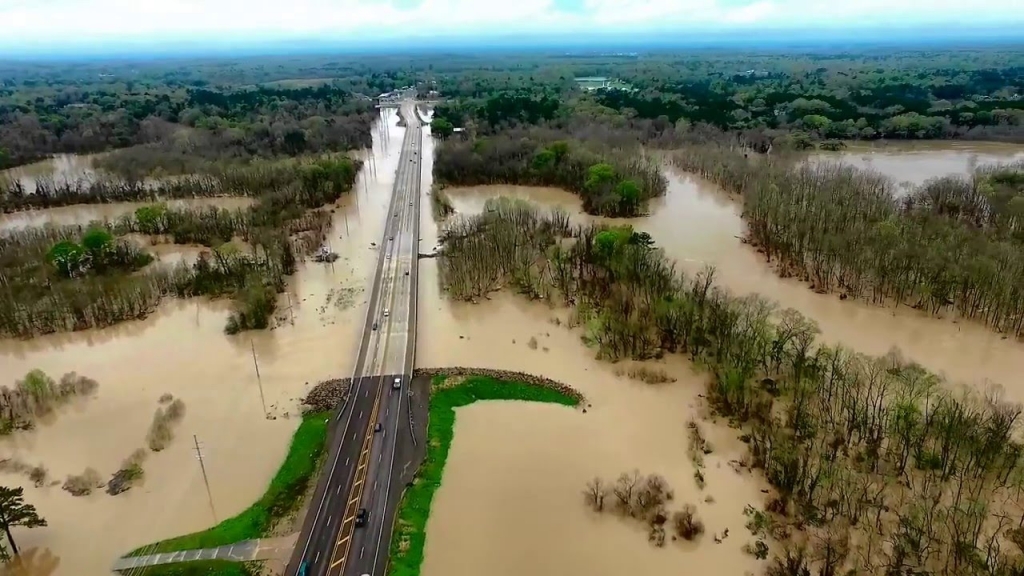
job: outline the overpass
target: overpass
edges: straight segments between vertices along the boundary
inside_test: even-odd
[[[413,102],[405,101],[399,107],[407,125],[367,308],[347,399],[333,416],[328,432],[327,457],[285,575],[290,576],[314,576],[382,576],[386,570],[392,530],[405,478],[415,471],[395,464],[416,450],[411,412],[412,392],[411,383],[415,351],[421,170],[422,129]]]

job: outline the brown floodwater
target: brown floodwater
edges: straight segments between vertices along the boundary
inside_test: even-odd
[[[69,154],[58,154],[50,158],[34,163],[6,170],[0,172],[0,179],[19,180],[29,193],[33,193],[36,188],[36,181],[41,178],[50,178],[57,182],[66,181],[93,181],[97,176],[98,172],[93,166],[93,160],[102,154],[83,155]]]
[[[812,161],[837,160],[858,167],[877,171],[893,179],[905,189],[913,185],[919,185],[930,179],[955,174],[969,175],[977,166],[1024,161],[1024,146],[998,143],[948,142],[895,142],[874,145],[856,145],[840,152],[821,152],[811,156]]]
[[[758,571],[759,562],[740,551],[745,542],[743,506],[761,504],[763,483],[748,474],[738,475],[727,463],[745,452],[734,431],[720,425],[705,424],[704,430],[716,451],[705,460],[707,487],[702,493],[695,485],[692,465],[686,455],[686,420],[698,413],[705,382],[681,356],[655,365],[679,379],[676,383],[652,387],[617,375],[615,365],[595,360],[593,351],[581,344],[580,334],[554,322],[567,318],[564,312],[508,294],[498,294],[480,304],[455,303],[441,297],[435,259],[420,260],[418,366],[471,366],[517,370],[549,377],[571,384],[586,394],[591,405],[586,414],[559,406],[511,402],[482,402],[457,410],[455,436],[427,526],[423,576],[519,576],[523,574],[590,574],[603,575],[672,573],[687,565],[696,573],[735,574]],[[708,532],[699,543],[668,543],[664,550],[652,547],[642,526],[610,514],[596,515],[585,506],[581,490],[594,475],[610,480],[633,469],[664,476],[675,491],[673,511],[686,503],[695,504]],[[480,212],[486,199],[501,195],[514,196],[579,211],[579,200],[560,190],[515,187],[448,190],[459,214]],[[428,251],[437,240],[437,228],[428,209],[421,214],[422,251]],[[732,537],[716,545],[711,535],[728,529]],[[429,190],[429,171],[424,171],[424,192]],[[526,346],[531,337],[538,339],[536,350]]]
[[[763,505],[762,479],[734,472],[728,463],[746,452],[733,430],[718,422],[702,424],[715,452],[706,459],[707,490],[699,492],[693,484],[693,468],[686,455],[686,420],[700,411],[704,381],[682,357],[655,364],[679,380],[675,383],[652,386],[625,379],[581,343],[580,334],[554,322],[566,313],[501,292],[478,304],[453,303],[441,297],[435,259],[420,263],[420,337],[416,340],[418,366],[464,365],[520,370],[561,380],[584,391],[592,405],[586,414],[555,406],[508,402],[483,402],[457,410],[454,440],[428,523],[424,576],[470,575],[671,573],[684,566],[696,573],[723,574],[759,573],[764,566],[740,550],[750,539],[742,512],[745,504]],[[756,293],[817,320],[826,340],[872,354],[883,354],[895,345],[908,357],[952,378],[977,386],[990,379],[1004,383],[1011,398],[1024,401],[1024,388],[1016,377],[1024,368],[1024,348],[979,326],[930,318],[908,309],[890,310],[812,292],[803,283],[779,279],[757,253],[739,241],[745,231],[738,206],[708,182],[689,176],[669,173],[669,195],[652,203],[650,216],[628,222],[650,234],[683,271],[694,273],[707,264],[717,267],[719,284],[738,294]],[[581,491],[588,480],[597,475],[609,480],[631,469],[665,475],[676,492],[674,506],[695,503],[709,533],[697,544],[671,543],[662,551],[647,543],[645,530],[612,514],[596,515],[584,505]],[[447,189],[458,214],[479,214],[488,198],[510,196],[568,210],[576,222],[592,221],[573,194],[556,189],[507,186]],[[940,160],[909,154],[903,177],[908,180],[918,164],[935,163],[934,175],[966,171],[973,151],[937,150]],[[425,211],[422,222],[424,249],[438,236],[430,214]],[[717,545],[710,536],[728,528],[732,537]],[[886,156],[888,174],[899,176],[899,162]],[[526,346],[531,336],[539,341],[536,350]]]
[[[9,385],[35,367],[55,377],[72,370],[99,381],[97,396],[60,410],[56,417],[32,431],[0,439],[0,456],[46,466],[52,479],[58,482],[91,466],[108,478],[134,450],[142,446],[160,395],[170,393],[184,401],[187,410],[168,449],[148,456],[143,484],[115,497],[101,491],[85,497],[73,497],[58,486],[36,488],[24,477],[0,473],[0,484],[26,486],[26,497],[50,523],[46,528],[14,530],[20,547],[46,550],[61,561],[54,570],[18,574],[90,575],[107,573],[114,558],[140,545],[208,527],[215,520],[237,514],[258,498],[281,462],[298,421],[298,399],[318,380],[349,375],[366,304],[366,286],[377,257],[372,245],[382,233],[403,132],[393,111],[386,111],[383,125],[374,132],[373,165],[361,174],[354,192],[337,202],[329,244],[341,257],[332,265],[306,262],[293,277],[280,303],[281,325],[272,330],[228,336],[222,332],[232,304],[228,301],[170,300],[146,320],[121,324],[107,329],[45,336],[27,341],[0,341],[0,385]],[[215,507],[211,512],[194,452],[194,435],[201,442]],[[254,369],[254,350],[260,378]]]
[[[150,204],[143,202],[126,202],[124,203],[80,205],[37,210],[30,210],[4,214],[0,214],[0,232],[50,225],[60,226],[75,225],[85,225],[95,221],[105,222],[115,220],[124,215],[134,212],[137,208]],[[192,207],[197,208],[212,206],[229,209],[236,209],[248,207],[254,203],[254,199],[246,197],[212,197],[169,200],[165,202],[169,207],[176,208]]]
[[[421,262],[417,366],[465,365],[520,370],[562,380],[584,391],[592,405],[586,414],[557,406],[488,401],[458,410],[454,442],[429,523],[424,576],[488,574],[662,573],[688,567],[697,572],[736,574],[761,571],[761,564],[739,550],[748,540],[742,507],[764,501],[759,478],[734,472],[728,463],[745,453],[733,430],[707,422],[704,430],[716,450],[706,458],[707,489],[698,492],[686,450],[686,420],[700,411],[704,379],[680,356],[657,364],[679,381],[654,387],[616,375],[616,366],[597,361],[576,332],[552,321],[566,313],[504,293],[477,305],[449,302],[439,293],[436,259]],[[72,369],[100,381],[97,397],[61,411],[54,422],[0,442],[0,454],[12,454],[30,464],[45,463],[57,480],[91,466],[108,475],[142,442],[161,393],[170,392],[186,401],[186,414],[169,449],[148,458],[144,484],[116,498],[103,493],[76,499],[57,487],[27,488],[27,497],[51,523],[47,528],[16,531],[20,545],[50,553],[46,574],[103,574],[117,554],[154,540],[203,528],[213,521],[193,451],[192,434],[202,443],[218,520],[238,512],[256,499],[279,464],[296,423],[297,399],[316,380],[348,374],[366,303],[365,289],[376,258],[371,244],[380,238],[402,134],[390,110],[355,192],[338,202],[330,245],[342,257],[332,266],[307,262],[294,277],[281,304],[283,324],[275,330],[229,337],[222,333],[229,302],[171,301],[148,319],[101,330],[45,337],[26,342],[0,342],[0,371],[10,382],[36,366],[56,376]],[[688,176],[670,175],[670,194],[652,204],[652,216],[630,222],[649,232],[683,270],[694,272],[706,263],[717,266],[720,284],[739,294],[755,292],[816,319],[827,339],[876,355],[898,345],[910,359],[973,384],[987,378],[1005,383],[1012,397],[1024,398],[1012,377],[1024,368],[1021,346],[973,325],[928,318],[905,308],[895,312],[812,292],[799,282],[778,279],[760,257],[737,239],[745,232],[736,205],[707,183]],[[699,543],[652,548],[642,527],[611,515],[598,516],[586,508],[580,491],[595,474],[609,480],[630,469],[664,475],[675,491],[674,509],[693,502],[708,531]],[[458,212],[477,213],[488,198],[509,194],[570,210],[580,222],[588,220],[575,196],[552,188],[490,187],[448,190]],[[421,252],[430,252],[438,237],[429,209],[422,210]],[[425,151],[423,195],[430,189],[430,153]],[[711,536],[728,528],[732,536],[717,545]],[[261,378],[255,377],[252,349],[256,352]],[[261,386],[268,412],[277,419],[265,419]],[[532,336],[539,341],[535,351],[526,345]],[[103,539],[83,539],[82,534],[99,534]],[[28,483],[20,477],[0,481]]]

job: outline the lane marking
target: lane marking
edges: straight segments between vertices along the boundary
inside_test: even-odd
[[[350,461],[350,457],[347,457],[345,462],[345,466],[348,466]]]

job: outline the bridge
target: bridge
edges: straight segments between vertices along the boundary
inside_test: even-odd
[[[328,433],[327,457],[285,575],[304,576],[382,576],[387,568],[388,553],[395,516],[403,488],[415,471],[408,468],[418,449],[414,435],[412,413],[412,375],[415,351],[421,170],[422,128],[412,101],[401,102],[400,111],[407,123],[387,218],[347,400],[332,417]]]

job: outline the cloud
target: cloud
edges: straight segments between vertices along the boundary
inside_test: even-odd
[[[1007,18],[1022,19],[1019,0],[976,0],[967,5],[960,0],[859,0],[845,3],[829,0],[394,0],[388,3],[378,0],[241,0],[0,0],[0,41],[3,45],[34,44],[67,40],[96,40],[244,36],[293,37],[297,36],[380,37],[400,35],[504,32],[610,30],[628,27],[688,30],[748,27],[821,27],[864,25],[952,23],[1006,23]]]

